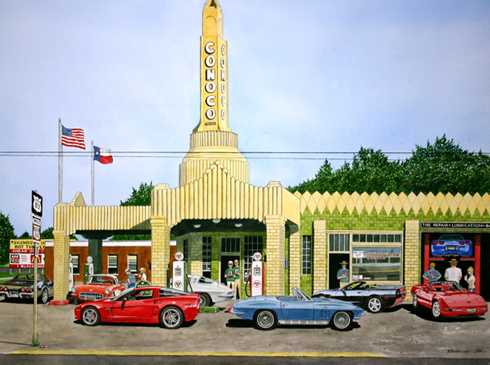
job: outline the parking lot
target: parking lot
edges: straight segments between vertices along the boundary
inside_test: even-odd
[[[408,306],[388,312],[377,314],[367,314],[348,332],[339,332],[327,327],[283,327],[267,332],[257,330],[250,324],[234,318],[228,313],[201,313],[196,321],[178,330],[166,330],[156,326],[136,325],[101,325],[94,327],[86,327],[73,321],[73,306],[53,306],[41,305],[39,310],[41,351],[56,351],[63,352],[77,350],[83,351],[146,352],[230,353],[235,352],[276,353],[351,353],[397,357],[459,357],[490,358],[490,329],[487,312],[485,319],[448,320],[436,322],[429,319],[428,315],[414,314]],[[0,334],[0,353],[9,353],[31,349],[32,305],[27,303],[1,302],[0,307],[0,321],[3,330]]]

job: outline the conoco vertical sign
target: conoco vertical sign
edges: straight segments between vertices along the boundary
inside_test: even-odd
[[[41,222],[43,210],[43,199],[41,195],[34,191],[32,191],[31,200],[32,223],[32,227],[33,253],[34,257],[39,258],[39,251],[41,236]]]

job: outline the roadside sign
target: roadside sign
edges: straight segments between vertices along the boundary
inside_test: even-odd
[[[43,199],[41,195],[34,191],[32,191],[31,200],[31,208],[32,214],[40,218],[42,217],[43,209]]]

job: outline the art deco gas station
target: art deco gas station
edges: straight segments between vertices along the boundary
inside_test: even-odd
[[[222,10],[217,0],[208,0],[203,11],[200,57],[200,121],[190,134],[190,148],[180,164],[179,184],[175,188],[165,184],[156,185],[152,193],[150,206],[88,206],[80,192],[69,202],[56,205],[54,209],[54,280],[56,300],[65,300],[68,290],[68,274],[70,258],[70,235],[80,234],[88,238],[88,251],[95,258],[96,270],[101,270],[103,240],[116,233],[151,233],[149,278],[153,284],[169,285],[170,240],[177,241],[177,250],[183,252],[191,273],[222,280],[227,260],[238,259],[243,272],[248,271],[252,254],[261,251],[264,261],[265,294],[281,295],[298,286],[308,292],[335,286],[335,274],[343,260],[349,264],[351,281],[358,279],[386,283],[401,283],[408,287],[419,282],[430,261],[436,261],[442,270],[447,263],[444,253],[430,250],[434,241],[463,242],[472,248],[459,257],[463,268],[471,264],[475,269],[478,291],[488,298],[490,291],[490,196],[431,193],[426,194],[346,193],[292,193],[283,187],[275,175],[266,186],[255,186],[249,183],[249,168],[246,158],[240,153],[237,134],[230,129],[228,101],[228,42],[224,39]],[[233,121],[239,130],[243,121]]]

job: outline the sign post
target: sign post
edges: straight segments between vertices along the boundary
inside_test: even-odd
[[[34,260],[33,265],[34,272],[33,295],[33,323],[32,346],[39,346],[38,325],[38,310],[37,306],[38,298],[38,268],[39,250],[41,235],[41,223],[43,207],[43,197],[35,191],[32,191],[31,200],[32,222],[33,257]]]

